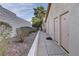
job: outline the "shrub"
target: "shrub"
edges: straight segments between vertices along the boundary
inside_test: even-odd
[[[10,36],[11,30],[12,32],[12,28],[9,24],[2,22],[0,22],[0,41],[4,39],[8,39]]]
[[[21,27],[16,29],[17,35],[17,39],[21,42],[23,42],[25,38],[25,37],[29,36],[30,33],[35,32],[35,31],[36,30],[31,27]]]
[[[8,24],[4,22],[0,22],[0,55],[4,55],[4,53],[6,50],[8,46],[8,39],[10,38],[10,34],[12,30],[12,27]]]

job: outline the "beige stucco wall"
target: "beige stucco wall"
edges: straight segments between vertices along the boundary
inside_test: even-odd
[[[52,20],[53,17],[53,13],[52,15],[53,11],[52,12],[53,8],[50,8],[50,10],[46,23],[46,31],[53,39],[54,34],[53,29],[53,18]]]
[[[7,23],[11,25],[12,27],[12,36],[11,34],[12,37],[16,35],[16,28],[22,27],[23,26],[27,26],[32,27],[31,23],[27,21],[25,21],[25,20],[20,18],[15,15],[17,14],[15,14],[10,11],[6,9],[1,6],[0,7],[0,21],[6,22]]]
[[[47,22],[46,22],[46,30],[47,30],[47,32],[54,39],[54,24],[53,21],[55,17],[58,17],[60,21],[60,19],[59,16],[63,13],[67,11],[69,11],[69,16],[68,17],[69,18],[69,34],[71,35],[69,36],[69,52],[71,53],[69,55],[79,55],[79,28],[78,25],[79,25],[79,4],[74,4],[72,3],[72,4],[67,4],[65,3],[65,4],[53,4],[51,5],[50,11],[47,19]],[[60,45],[60,39],[59,39],[59,43],[58,44]],[[60,38],[60,35],[59,35],[59,38]],[[59,28],[60,29],[60,28]],[[59,30],[60,31],[60,30]]]
[[[73,6],[72,10],[73,8],[72,12],[71,17],[70,21],[71,19],[70,24],[70,55],[74,55],[79,56],[79,26],[78,28],[79,24],[79,4],[76,4],[76,6]]]

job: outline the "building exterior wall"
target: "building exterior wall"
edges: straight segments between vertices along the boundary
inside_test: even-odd
[[[71,20],[70,23],[70,40],[71,38],[70,43],[70,55],[72,55],[79,56],[79,26],[78,28],[79,22],[79,4],[75,4],[77,5],[73,7],[72,13],[71,17],[72,16],[70,20]]]
[[[67,11],[69,11],[69,16],[66,18],[68,18],[69,26],[69,55],[79,55],[79,50],[78,52],[79,48],[79,35],[78,37],[79,33],[79,26],[78,28],[79,22],[79,4],[72,4],[74,3],[68,4],[67,3],[63,4],[62,3],[60,4],[61,3],[53,4],[55,3],[51,4],[50,10],[47,18],[46,25],[46,31],[54,40],[54,18],[57,17],[58,17],[59,21],[60,19],[60,15],[61,15]],[[59,38],[58,43],[59,46],[60,44],[60,32],[58,38]],[[60,31],[60,23],[59,25],[59,33]]]
[[[14,37],[12,36],[16,36],[16,28],[22,27],[23,26],[27,26],[32,27],[31,23],[27,21],[25,21],[25,20],[20,18],[15,15],[17,14],[15,14],[10,11],[6,9],[1,6],[0,7],[0,21],[7,23],[11,26],[12,26],[12,35],[10,36]]]
[[[46,31],[53,39],[54,34],[53,25],[53,18],[52,20],[53,14],[52,15],[53,10],[52,12],[53,8],[52,6],[51,6],[48,17],[47,16],[46,27]]]

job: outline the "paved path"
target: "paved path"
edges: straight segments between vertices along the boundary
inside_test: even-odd
[[[65,51],[59,46],[58,46],[54,40],[46,40],[47,34],[42,32],[40,32],[39,37],[38,45],[37,54],[39,56],[63,56],[67,55]]]

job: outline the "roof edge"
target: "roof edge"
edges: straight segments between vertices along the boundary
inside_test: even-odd
[[[46,23],[48,16],[50,10],[51,4],[50,2],[48,5],[46,17],[45,22]]]

